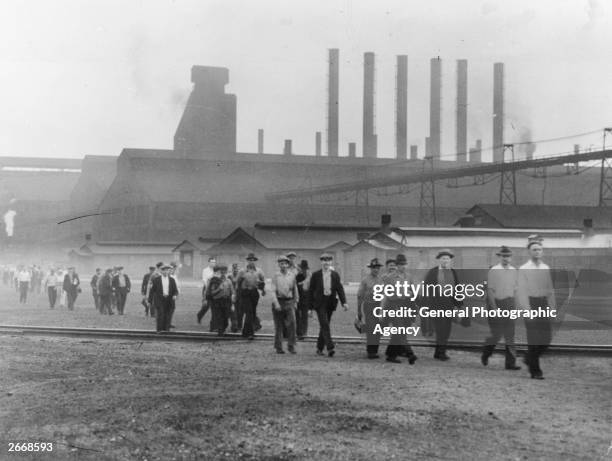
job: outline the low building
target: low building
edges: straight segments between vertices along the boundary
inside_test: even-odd
[[[145,273],[149,267],[160,261],[167,262],[174,260],[174,256],[172,250],[176,247],[176,243],[126,242],[98,242],[94,243],[87,243],[76,249],[70,250],[69,255],[71,264],[75,266],[81,275],[94,274],[96,268],[106,269],[116,266],[123,266],[127,274],[137,279]]]

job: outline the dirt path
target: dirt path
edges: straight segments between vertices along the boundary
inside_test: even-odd
[[[475,353],[453,352],[450,363],[434,362],[425,350],[416,351],[421,357],[415,366],[364,360],[362,347],[341,347],[335,359],[316,357],[311,344],[300,344],[298,356],[273,354],[271,344],[246,342],[201,344],[150,342],[141,343],[11,336],[0,336],[1,360],[0,426],[5,440],[53,441],[55,450],[52,454],[16,455],[13,459],[136,459],[140,460],[241,459],[349,459],[378,460],[397,459],[554,460],[603,459],[611,440],[612,361],[592,358],[547,357],[543,363],[547,379],[543,381],[528,380],[526,371],[513,372],[502,370],[502,358],[495,356],[487,370],[481,366]],[[7,457],[6,444],[0,459]]]

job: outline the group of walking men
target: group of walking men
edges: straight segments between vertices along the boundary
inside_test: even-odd
[[[246,268],[240,270],[237,264],[232,264],[232,271],[228,275],[228,267],[222,264],[218,264],[214,258],[210,258],[208,267],[203,270],[203,303],[197,317],[199,324],[207,311],[211,310],[210,331],[215,331],[221,336],[229,326],[233,332],[241,331],[243,336],[253,340],[256,331],[262,327],[257,314],[257,305],[261,296],[265,296],[267,290],[270,294],[275,332],[274,346],[277,353],[284,354],[283,342],[286,337],[288,345],[287,350],[291,353],[296,353],[296,341],[304,339],[307,333],[310,311],[315,311],[319,322],[319,333],[316,349],[317,354],[324,355],[324,349],[329,357],[334,357],[335,345],[331,336],[330,322],[339,300],[346,311],[346,298],[339,274],[331,268],[333,257],[327,253],[320,255],[321,269],[311,273],[308,262],[304,260],[297,264],[297,254],[293,252],[277,257],[279,269],[270,279],[270,285],[266,291],[264,272],[254,264],[259,259],[252,253],[248,254]]]
[[[504,245],[496,252],[500,262],[489,270],[487,280],[487,303],[490,309],[505,311],[520,309],[534,310],[550,308],[555,309],[555,297],[550,268],[542,260],[543,247],[541,238],[536,234],[528,237],[527,247],[530,259],[517,270],[511,265],[512,251]],[[379,306],[388,311],[403,307],[427,306],[431,309],[453,310],[462,307],[464,303],[452,295],[446,296],[439,292],[432,296],[412,297],[386,296],[381,303],[373,300],[374,285],[394,285],[398,282],[407,281],[412,287],[416,282],[406,269],[408,264],[405,256],[400,254],[394,259],[388,259],[384,265],[385,269],[381,274],[382,263],[376,258],[367,266],[371,271],[361,283],[358,292],[358,324],[363,321],[367,342],[366,350],[368,358],[377,359],[381,333],[375,333],[375,326],[380,320],[374,316],[374,309]],[[550,318],[541,317],[532,319],[525,318],[528,347],[524,360],[533,379],[544,379],[540,365],[540,357],[552,340],[552,322]],[[505,343],[505,369],[518,371],[521,367],[516,365],[516,353],[514,345],[515,321],[508,316],[488,318],[491,335],[485,339],[481,357],[482,364],[487,366],[497,344],[503,335]],[[422,335],[430,336],[435,332],[434,358],[443,361],[450,360],[446,352],[453,321],[452,317],[421,318]],[[427,271],[423,281],[424,285],[456,286],[460,281],[456,271],[452,267],[453,252],[448,248],[437,253],[438,265]],[[385,353],[387,362],[400,363],[399,356],[406,356],[410,364],[414,364],[417,359],[405,335],[392,335]],[[406,326],[414,322],[414,318],[394,318],[387,322],[397,326]],[[469,316],[460,320],[462,326],[470,326]]]
[[[101,268],[97,268],[90,282],[94,304],[99,313],[105,315],[114,315],[115,309],[119,315],[124,315],[127,296],[131,289],[131,281],[128,275],[123,272],[124,268],[120,265],[115,267],[106,269],[103,274]]]

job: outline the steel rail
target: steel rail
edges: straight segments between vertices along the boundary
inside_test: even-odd
[[[148,330],[52,327],[43,326],[0,325],[0,334],[9,335],[33,335],[94,338],[103,339],[116,339],[140,341],[177,341],[190,342],[242,341],[247,342],[249,341],[237,333],[229,333],[221,337],[215,333],[192,331],[176,331],[159,333]],[[549,352],[568,354],[587,354],[601,356],[612,355],[612,345],[584,344],[563,344],[559,343],[549,345]],[[452,349],[481,350],[483,342],[478,341],[458,340],[448,342],[448,347]],[[365,345],[365,339],[357,336],[336,336],[334,339],[337,344]],[[435,347],[435,339],[410,339],[410,345],[417,347]],[[271,334],[256,334],[255,341],[272,341],[275,336]],[[527,349],[527,343],[516,343],[516,348],[523,351]],[[317,338],[313,336],[305,337],[305,342],[312,343],[316,342]]]

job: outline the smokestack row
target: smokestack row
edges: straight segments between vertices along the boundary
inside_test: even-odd
[[[468,61],[460,58],[457,62],[456,101],[456,150],[458,162],[482,162],[480,140],[476,147],[468,149],[467,130],[468,84],[467,75]],[[362,149],[363,157],[370,158],[377,158],[377,136],[375,132],[375,53],[366,51],[364,57]],[[425,142],[425,155],[440,161],[441,153],[441,111],[442,65],[440,57],[430,59],[430,130]],[[397,55],[395,106],[395,125],[396,159],[408,159],[407,129],[407,105],[408,59],[406,55]],[[329,49],[329,57],[327,115],[327,156],[337,157],[339,152],[339,49]],[[501,161],[503,148],[504,98],[504,63],[494,63],[493,143],[494,149],[494,161]],[[317,155],[321,155],[320,143],[322,143],[318,131],[315,143]],[[416,146],[410,146],[410,160],[418,158]]]

